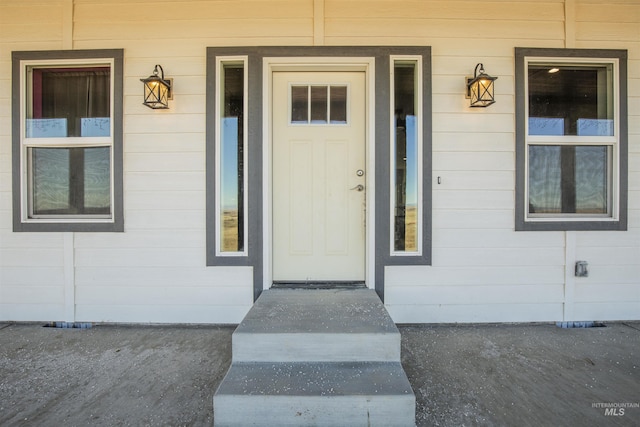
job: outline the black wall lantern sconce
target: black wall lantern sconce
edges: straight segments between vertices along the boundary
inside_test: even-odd
[[[466,77],[467,84],[466,93],[466,97],[470,99],[470,107],[486,107],[494,103],[495,103],[494,90],[494,82],[497,78],[486,74],[482,63],[478,63],[475,68],[473,78]]]
[[[172,79],[165,79],[163,68],[159,65],[156,64],[152,75],[145,79],[140,79],[144,84],[144,99],[143,104],[148,107],[154,109],[168,109],[168,100],[173,99],[172,92]],[[157,75],[160,71],[160,76]]]

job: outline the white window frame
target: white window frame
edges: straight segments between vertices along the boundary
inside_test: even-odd
[[[20,189],[21,222],[29,223],[115,223],[115,184],[114,180],[115,168],[114,156],[115,88],[115,60],[111,58],[83,58],[79,59],[20,60]],[[79,68],[97,66],[108,66],[110,70],[110,137],[66,137],[44,138],[27,138],[26,133],[27,107],[32,83],[29,77],[27,70],[31,68],[45,68],[68,67]],[[28,163],[30,160],[28,154],[29,148],[86,148],[89,147],[110,147],[110,215],[33,215],[30,200],[33,196],[32,191],[32,177],[29,173]]]
[[[248,225],[251,217],[249,208],[248,181],[248,92],[249,73],[248,66],[248,56],[244,56],[221,56],[216,58],[216,94],[215,103],[216,107],[215,116],[215,195],[215,234],[216,238],[215,247],[215,255],[221,257],[248,257]],[[243,108],[244,112],[243,129],[243,138],[242,143],[244,147],[243,152],[243,188],[244,217],[243,226],[243,251],[222,251],[223,229],[223,222],[222,215],[223,207],[221,186],[222,176],[221,140],[222,136],[222,124],[221,117],[224,110],[224,95],[223,78],[225,65],[241,65],[243,69]]]
[[[389,249],[392,257],[421,257],[423,253],[423,217],[422,210],[426,208],[423,205],[423,175],[424,171],[423,158],[423,85],[422,79],[423,67],[421,55],[390,55],[390,113],[389,117],[390,129],[389,160],[390,176],[389,209],[390,217]],[[415,103],[417,159],[417,203],[416,222],[417,226],[416,235],[417,251],[395,251],[395,189],[396,175],[395,130],[395,66],[397,62],[415,63],[414,83],[415,87]]]
[[[524,222],[529,223],[582,222],[612,222],[619,221],[620,217],[620,120],[619,104],[620,99],[619,60],[615,58],[599,58],[524,56],[524,97],[525,101],[524,134],[524,153],[525,159],[523,212],[525,213]],[[531,64],[567,66],[575,65],[592,66],[612,66],[612,86],[611,101],[614,109],[613,122],[614,136],[587,136],[565,135],[561,136],[549,135],[529,135],[529,90],[528,71]],[[528,206],[529,200],[529,149],[531,145],[570,146],[604,146],[610,148],[610,172],[606,178],[610,181],[608,187],[609,196],[607,202],[608,214],[574,214],[570,213],[556,214],[530,214]]]

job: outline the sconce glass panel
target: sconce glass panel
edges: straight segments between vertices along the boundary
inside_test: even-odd
[[[144,100],[143,104],[153,109],[168,109],[169,87],[160,80],[158,79],[147,79],[144,83]]]
[[[232,253],[243,252],[245,248],[245,154],[244,131],[245,109],[245,72],[243,63],[222,64],[221,70],[220,125],[219,153],[218,166],[219,170],[218,183],[219,193],[218,202],[219,232],[219,244],[220,252]]]
[[[470,106],[473,107],[486,107],[494,103],[495,103],[494,92],[494,82],[495,78],[478,78],[473,81],[470,86],[470,99],[471,97]]]
[[[419,232],[419,218],[421,218],[421,207],[419,201],[419,160],[418,121],[419,113],[418,109],[417,70],[417,63],[413,61],[394,61],[393,78],[393,106],[394,116],[392,125],[393,133],[392,173],[393,223],[393,252],[418,252]]]

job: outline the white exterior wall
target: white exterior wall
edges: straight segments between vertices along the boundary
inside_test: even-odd
[[[577,48],[592,47],[610,48],[614,45],[628,49],[629,57],[628,69],[629,149],[629,188],[628,233],[575,233],[575,247],[575,259],[589,260],[591,265],[589,279],[576,279],[574,284],[568,283],[573,289],[573,319],[640,319],[640,1],[630,1],[601,4],[593,1],[577,3],[575,10],[575,43]]]
[[[205,267],[205,55],[207,46],[274,45],[425,45],[432,46],[433,86],[433,266],[418,267],[386,267],[385,302],[396,322],[488,322],[640,319],[640,1],[472,1],[258,0],[214,1],[0,0],[0,320],[35,321],[60,320],[122,322],[238,323],[252,304],[252,270],[245,267]],[[625,232],[514,232],[515,160],[514,51],[515,47],[623,48],[629,51],[629,229]],[[13,233],[11,215],[11,50],[124,48],[124,233]],[[464,97],[464,79],[480,61],[488,72],[499,77],[496,83],[497,103],[486,109],[470,109]],[[139,79],[148,76],[158,63],[174,81],[175,95],[168,111],[153,111],[141,105],[142,87]],[[573,277],[575,260],[589,261],[589,278]]]
[[[41,234],[31,233],[12,233],[11,97],[11,50],[62,49],[62,20],[63,10],[61,2],[29,4],[14,5],[4,0],[0,5],[0,224],[0,320],[45,320],[60,319],[64,316],[65,284],[68,277],[65,267],[64,235],[57,233]]]

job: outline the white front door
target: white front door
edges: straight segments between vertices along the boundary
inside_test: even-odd
[[[272,92],[273,148],[272,156],[273,214],[273,280],[286,282],[365,281],[365,212],[366,178],[365,161],[366,97],[364,72],[274,72]]]

